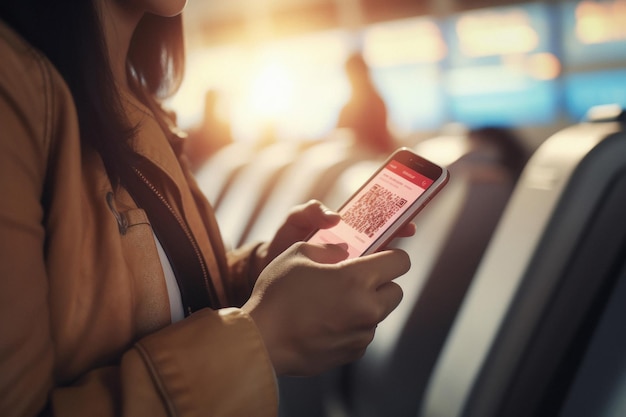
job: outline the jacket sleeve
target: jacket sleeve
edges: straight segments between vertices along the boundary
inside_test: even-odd
[[[88,373],[74,385],[55,389],[52,394],[52,410],[54,415],[77,416],[91,415],[97,409],[104,415],[153,416],[276,416],[277,412],[276,384],[267,355],[258,355],[265,349],[251,319],[240,310],[232,308],[215,311],[206,309],[198,312],[186,319],[144,338],[124,354],[120,367],[99,368]],[[235,361],[244,362],[243,366],[237,366],[235,372],[231,364]]]
[[[0,97],[0,416],[34,416],[42,413],[61,416],[99,415],[104,416],[275,416],[277,412],[277,395],[274,374],[258,330],[250,317],[238,309],[202,310],[180,322],[157,331],[132,344],[115,360],[106,360],[111,365],[87,369],[73,381],[60,381],[56,362],[58,341],[51,330],[50,293],[50,278],[47,273],[45,255],[47,249],[45,200],[51,198],[45,191],[49,176],[48,161],[56,151],[53,143],[54,135],[78,129],[75,116],[68,116],[71,98],[59,75],[47,61],[18,39],[0,22]]]

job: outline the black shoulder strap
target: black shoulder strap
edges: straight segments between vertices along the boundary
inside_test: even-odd
[[[174,272],[180,290],[185,316],[206,307],[216,308],[215,293],[206,263],[187,224],[171,207],[167,201],[149,181],[138,171],[130,167],[125,173],[121,181],[140,208],[144,209],[155,233],[165,252]]]

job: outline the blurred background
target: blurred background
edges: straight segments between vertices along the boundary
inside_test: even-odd
[[[521,132],[528,146],[535,147],[555,131],[581,120],[592,105],[611,103],[626,105],[626,0],[597,0],[520,2],[500,0],[241,0],[218,1],[190,0],[184,15],[188,58],[185,80],[178,94],[167,103],[177,112],[181,127],[191,131],[205,122],[221,126],[222,137],[214,139],[215,148],[226,142],[316,141],[325,138],[337,127],[340,112],[352,93],[344,63],[353,52],[361,53],[370,71],[371,80],[386,106],[388,130],[396,141],[410,146],[453,125],[474,128],[487,125],[512,127]]]
[[[521,256],[520,242],[536,242],[535,230],[542,230],[542,218],[536,211],[553,200],[564,177],[563,166],[580,157],[591,136],[586,125],[576,133],[592,107],[613,104],[626,108],[626,0],[531,1],[469,0],[190,0],[184,15],[187,46],[186,77],[178,93],[167,104],[177,112],[179,125],[189,133],[186,151],[200,187],[214,207],[222,235],[228,247],[271,238],[292,207],[315,197],[336,210],[363,182],[395,147],[403,145],[448,168],[452,176],[446,188],[416,217],[417,235],[393,243],[411,255],[412,270],[395,281],[404,289],[403,303],[376,329],[376,336],[362,360],[315,378],[279,378],[281,417],[348,417],[415,416],[427,394],[431,376],[466,293],[492,244],[491,238],[511,200],[520,207],[520,217],[509,221],[514,233],[494,242],[503,262],[497,279],[511,277],[510,265]],[[534,198],[520,201],[510,197],[526,189]],[[496,302],[502,297],[491,296],[477,304]],[[446,391],[443,402],[455,406]],[[568,225],[571,231],[583,221]]]

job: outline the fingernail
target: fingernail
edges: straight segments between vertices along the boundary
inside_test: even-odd
[[[323,214],[329,216],[337,216],[340,214],[336,212],[327,208],[326,207],[323,211]]]

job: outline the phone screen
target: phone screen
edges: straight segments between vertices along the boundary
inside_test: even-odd
[[[408,210],[413,207],[417,199],[434,183],[436,178],[430,178],[414,169],[395,159],[391,159],[348,201],[339,210],[342,220],[332,228],[319,230],[310,238],[308,242],[319,243],[347,243],[350,258],[357,257],[366,252],[376,240],[380,238],[387,229]]]

